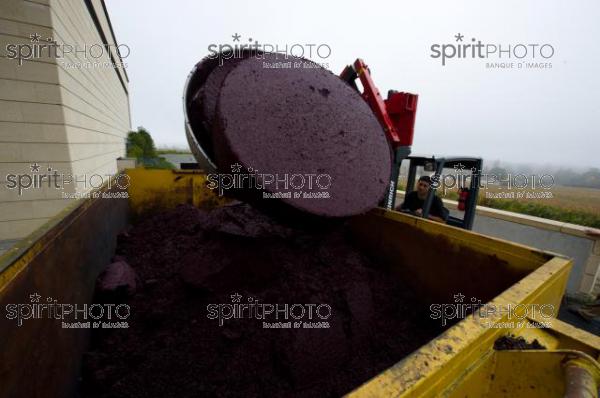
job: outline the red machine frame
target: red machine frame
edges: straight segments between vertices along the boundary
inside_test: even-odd
[[[384,100],[374,83],[369,69],[363,60],[359,58],[352,65],[348,65],[340,74],[340,78],[345,81],[358,91],[373,111],[382,127],[393,149],[394,157],[391,179],[388,194],[382,206],[392,209],[394,208],[397,184],[401,162],[410,155],[413,138],[418,98],[417,94],[396,91],[392,90],[388,91],[388,98]],[[359,78],[364,91],[361,93],[356,83],[356,78]]]

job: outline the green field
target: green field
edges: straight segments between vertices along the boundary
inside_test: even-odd
[[[160,155],[163,154],[191,154],[191,151],[188,149],[164,147],[159,147],[156,151],[156,153]]]

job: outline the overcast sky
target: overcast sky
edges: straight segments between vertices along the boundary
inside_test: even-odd
[[[600,1],[443,1],[436,2],[324,1],[179,1],[105,0],[118,41],[129,46],[132,53],[124,60],[128,66],[132,127],[143,126],[149,130],[159,146],[187,147],[183,126],[182,93],[185,80],[193,65],[207,54],[209,44],[233,44],[232,34],[240,34],[242,42],[252,39],[275,45],[325,44],[331,48],[331,55],[325,59],[311,58],[318,62],[327,62],[331,70],[337,73],[358,57],[363,58],[370,67],[374,80],[384,95],[388,89],[418,93],[419,99],[413,153],[481,156],[488,160],[495,159],[525,163],[600,167],[600,6]],[[462,44],[455,39],[458,34],[465,36],[461,43],[470,43],[472,37],[486,45],[551,45],[555,55],[543,60],[537,52],[535,61],[551,62],[551,68],[517,69],[517,58],[499,60],[493,54],[486,59],[447,59],[444,67],[440,58],[431,58],[433,44]],[[514,62],[514,69],[488,69],[486,62]],[[528,46],[525,61],[531,62],[532,47]]]

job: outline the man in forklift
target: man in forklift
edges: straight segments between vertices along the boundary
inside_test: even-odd
[[[418,216],[422,216],[424,203],[427,197],[431,184],[431,180],[429,176],[421,176],[418,181],[416,190],[411,192],[406,195],[403,202],[397,210],[410,212]],[[447,220],[449,212],[443,205],[442,200],[436,195],[434,195],[429,214],[429,219],[443,223]]]

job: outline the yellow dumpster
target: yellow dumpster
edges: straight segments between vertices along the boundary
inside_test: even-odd
[[[348,394],[352,397],[556,397],[579,393],[596,396],[600,370],[598,366],[600,338],[575,328],[556,319],[572,263],[565,257],[392,211],[376,209],[351,219],[351,230],[356,240],[372,257],[419,293],[418,301],[428,304],[433,318],[449,321],[452,326],[423,346]],[[115,186],[104,188],[90,198],[77,201],[48,223],[0,257],[0,308],[4,311],[36,294],[69,303],[91,303],[95,279],[114,253],[117,234],[133,219],[139,219],[149,212],[167,209],[184,202],[208,209],[226,202],[206,188],[206,175],[197,171],[131,169],[127,171],[131,184],[121,199],[102,200],[102,192],[118,192]],[[3,315],[0,319],[0,397],[75,397],[83,354],[87,348],[88,331],[57,328],[54,319],[40,318],[17,327],[13,320]],[[494,350],[494,342],[505,335],[521,336],[527,341],[537,340],[546,350]],[[481,298],[477,306],[463,301],[463,297]]]

